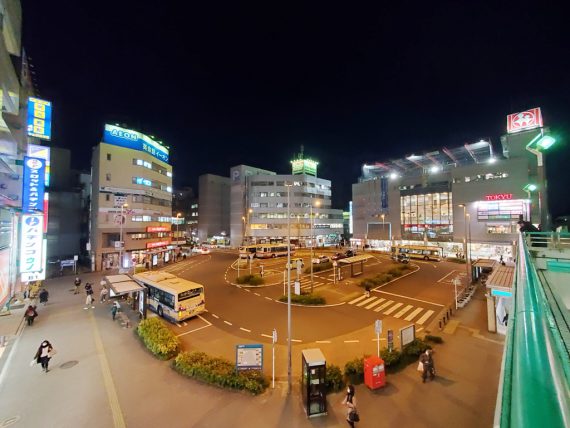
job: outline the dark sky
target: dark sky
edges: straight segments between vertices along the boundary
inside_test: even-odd
[[[351,183],[356,182],[363,163],[490,138],[496,146],[505,131],[506,114],[541,106],[545,123],[563,136],[562,141],[548,157],[552,214],[570,213],[564,187],[570,176],[563,168],[570,163],[568,121],[570,110],[570,84],[567,18],[554,3],[494,2],[381,2],[389,5],[368,7],[351,5],[358,2],[265,2],[246,6],[219,2],[69,1],[55,2],[23,0],[24,44],[32,59],[41,96],[54,102],[53,144],[72,149],[75,167],[88,168],[91,148],[100,141],[104,121],[120,122],[161,139],[171,146],[176,185],[197,185],[197,177],[205,172],[229,176],[229,166],[243,163],[289,174],[289,162],[303,143],[306,155],[320,161],[319,176],[333,180],[333,203],[341,209],[351,197]]]

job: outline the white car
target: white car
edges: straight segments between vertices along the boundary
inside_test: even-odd
[[[300,258],[291,258],[291,269],[297,269],[298,265],[298,262],[300,262],[300,267],[303,268],[304,268],[304,263],[302,259]],[[289,266],[287,262],[285,268],[289,268]]]
[[[331,261],[329,257],[325,255],[320,255],[312,259],[312,263],[314,264],[327,263]]]
[[[210,254],[211,252],[209,248],[200,248],[199,254],[206,255]]]

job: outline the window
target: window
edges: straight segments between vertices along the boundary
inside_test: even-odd
[[[111,181],[111,173],[106,173],[106,181]]]
[[[492,224],[494,223],[487,223],[486,225],[486,229],[488,234],[516,234],[517,232],[517,228],[515,223],[508,224],[502,223]]]
[[[108,201],[110,201],[110,194],[106,194],[105,196],[105,200]]]
[[[111,154],[109,153],[106,154],[107,161],[111,161]]]

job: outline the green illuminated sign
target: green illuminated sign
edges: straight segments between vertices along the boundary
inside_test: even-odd
[[[292,167],[292,174],[294,175],[301,174],[305,174],[315,176],[317,175],[317,168],[318,162],[308,159],[298,159],[291,161]]]

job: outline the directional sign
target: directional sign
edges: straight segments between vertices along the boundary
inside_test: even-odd
[[[382,320],[376,320],[375,323],[375,333],[377,334],[381,334],[382,332]]]

